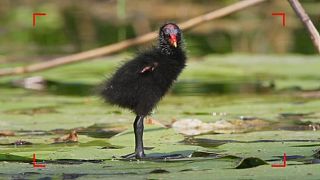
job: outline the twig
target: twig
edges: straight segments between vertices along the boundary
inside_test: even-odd
[[[318,52],[319,54],[320,52],[320,37],[319,33],[315,27],[307,14],[300,3],[299,0],[288,0],[293,9],[300,19],[308,31],[314,46]]]
[[[0,71],[0,76],[13,75],[21,74],[30,72],[34,72],[52,68],[67,64],[83,61],[89,59],[95,58],[100,56],[114,53],[120,51],[129,47],[145,43],[154,39],[157,37],[157,32],[155,31],[132,39],[126,40],[113,44],[95,49],[62,57],[50,60],[50,61],[29,65],[30,66],[12,68],[2,69]],[[238,2],[231,5],[211,12],[188,20],[179,24],[179,25],[182,30],[186,30],[205,22],[225,16],[232,13],[257,4],[267,0],[244,0],[239,2]]]

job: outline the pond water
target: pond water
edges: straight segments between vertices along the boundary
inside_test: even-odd
[[[94,90],[98,83],[105,78],[103,74],[112,72],[122,56],[109,57],[107,61],[97,60],[93,62],[77,64],[33,74],[43,76],[46,81],[46,87],[43,91],[28,90],[13,86],[11,82],[25,77],[19,76],[0,79],[1,89],[0,104],[0,179],[112,179],[116,178],[147,179],[192,179],[196,178],[207,179],[223,179],[234,178],[251,179],[290,178],[307,177],[316,179],[319,175],[320,116],[319,70],[320,66],[319,57],[285,56],[281,57],[267,56],[242,56],[209,56],[201,61],[194,60],[189,63],[187,68],[177,83],[145,122],[146,126],[144,137],[148,158],[140,161],[122,159],[121,155],[133,152],[134,140],[132,125],[134,116],[131,112],[103,103],[101,99],[94,95]],[[200,131],[194,136],[188,136],[171,127],[173,122],[195,119],[202,125],[208,125],[217,129],[206,132]],[[287,167],[278,169],[270,166],[274,164],[282,164],[283,153],[287,153]],[[32,162],[34,152],[38,163],[46,164],[46,168],[34,168]],[[162,159],[162,155],[172,155],[172,158]],[[68,135],[75,130],[76,134],[71,137]],[[221,130],[215,126],[224,125]],[[194,130],[200,130],[202,126],[198,126]]]

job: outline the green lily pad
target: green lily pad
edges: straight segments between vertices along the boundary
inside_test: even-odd
[[[229,134],[208,133],[192,137],[179,134],[172,129],[146,124],[144,135],[146,152],[149,157],[180,154],[182,158],[169,159],[123,160],[120,156],[134,152],[134,136],[132,125],[135,115],[128,111],[105,103],[91,92],[86,92],[103,80],[104,75],[112,72],[123,56],[108,57],[108,61],[98,60],[71,65],[36,73],[29,75],[40,75],[52,83],[48,91],[39,92],[10,87],[10,81],[24,76],[5,77],[0,79],[1,92],[0,101],[0,130],[11,130],[14,136],[0,136],[0,179],[69,179],[73,178],[82,179],[200,179],[283,179],[283,177],[295,179],[316,179],[320,176],[318,151],[319,147],[320,99],[315,97],[317,93],[305,95],[311,90],[315,91],[319,88],[320,66],[319,56],[270,56],[227,55],[225,56],[206,56],[203,61],[189,61],[187,69],[183,72],[174,88],[184,87],[180,91],[172,90],[160,103],[151,117],[170,128],[173,121],[184,119],[198,119],[205,123],[211,123],[239,119],[246,121],[253,117],[269,122],[266,128],[252,128],[248,131],[239,131]],[[53,139],[67,134],[72,130],[78,131],[78,142],[54,144]],[[38,162],[47,164],[44,169],[34,169],[31,163],[33,153],[36,154]],[[279,169],[271,167],[271,164],[280,164],[284,153],[287,153],[287,167]],[[27,141],[30,145],[9,145],[18,141]],[[260,91],[262,87],[267,87],[268,92]]]
[[[1,152],[0,157],[0,161],[8,161],[23,162],[32,162],[32,158],[25,157],[16,155],[6,154],[2,154]]]

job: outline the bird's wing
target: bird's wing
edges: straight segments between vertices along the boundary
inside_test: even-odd
[[[157,62],[153,62],[153,63],[143,66],[143,68],[138,72],[141,74],[154,71],[155,69],[158,65],[158,63]]]

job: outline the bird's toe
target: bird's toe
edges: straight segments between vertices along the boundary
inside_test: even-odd
[[[146,157],[144,153],[142,152],[143,153],[139,152],[141,153],[137,152],[139,153],[132,153],[125,155],[121,156],[122,158],[127,159],[142,159]]]

